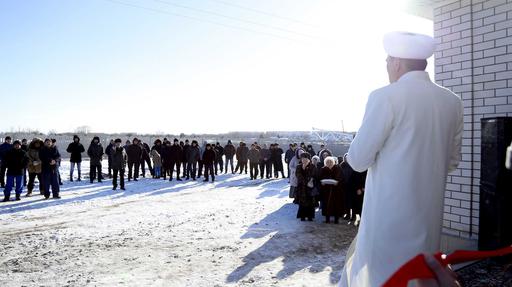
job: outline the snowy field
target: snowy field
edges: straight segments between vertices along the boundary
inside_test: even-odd
[[[344,263],[345,252],[356,232],[355,228],[341,221],[340,225],[322,223],[323,217],[318,213],[314,222],[301,222],[295,218],[297,208],[288,197],[288,183],[286,179],[249,181],[248,175],[220,175],[214,184],[200,181],[171,182],[146,178],[126,183],[127,191],[112,191],[111,180],[90,184],[88,178],[88,162],[83,163],[82,182],[68,182],[69,163],[64,161],[61,171],[65,180],[60,200],[45,200],[39,195],[27,198],[23,196],[21,201],[0,204],[0,239],[3,245],[0,249],[0,286],[335,286]]]

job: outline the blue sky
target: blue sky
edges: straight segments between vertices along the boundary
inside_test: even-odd
[[[399,12],[400,1],[367,1],[365,5],[375,5],[371,10],[346,1],[282,0],[188,0],[69,0],[0,0],[0,94],[3,115],[0,125],[1,132],[24,127],[44,131],[73,131],[76,127],[86,125],[96,132],[161,132],[176,133],[225,132],[239,130],[308,130],[312,127],[341,130],[341,120],[347,130],[357,130],[363,115],[367,96],[372,90],[386,84],[385,57],[381,42],[383,33],[393,30],[409,30],[432,35],[432,22]]]

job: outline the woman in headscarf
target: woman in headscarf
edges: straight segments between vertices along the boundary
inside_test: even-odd
[[[325,222],[330,224],[330,217],[334,215],[334,223],[339,224],[339,218],[343,216],[344,211],[342,186],[343,178],[341,169],[336,163],[335,159],[332,157],[326,157],[324,161],[324,166],[320,172],[320,186],[322,202],[322,215],[325,216]]]
[[[311,159],[311,155],[308,153],[303,153],[300,157],[301,161],[300,165],[296,168],[297,185],[296,191],[296,197],[299,208],[297,213],[297,217],[304,221],[308,218],[308,221],[312,221],[315,215],[315,198],[314,194],[315,186],[315,179],[316,167],[312,164]]]

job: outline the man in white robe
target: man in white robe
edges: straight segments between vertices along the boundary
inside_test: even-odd
[[[421,253],[433,253],[439,250],[446,178],[448,173],[456,168],[460,159],[461,140],[463,129],[463,107],[460,98],[449,90],[437,85],[431,81],[425,69],[427,64],[426,59],[433,54],[435,46],[432,38],[425,35],[401,32],[393,32],[384,36],[384,46],[387,53],[387,70],[391,84],[372,92],[369,96],[362,125],[352,143],[346,159],[353,169],[360,172],[368,170],[362,216],[358,234],[348,254],[340,283],[344,287],[355,286],[359,287],[380,286],[402,265],[415,256]]]

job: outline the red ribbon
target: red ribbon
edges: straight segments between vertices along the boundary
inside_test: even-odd
[[[410,280],[421,279],[428,279],[435,278],[434,272],[430,269],[425,260],[425,256],[421,254],[415,257],[398,269],[388,280],[382,287],[407,287],[407,285]],[[505,255],[512,254],[512,246],[501,249],[492,251],[474,251],[458,250],[450,254],[443,259],[440,252],[435,254],[434,257],[445,267],[449,264],[457,264],[484,259],[492,257],[504,256]]]

